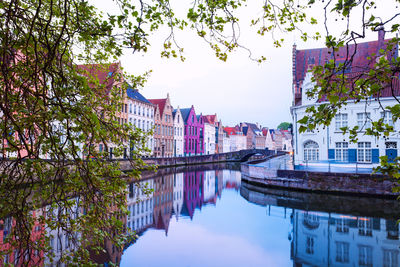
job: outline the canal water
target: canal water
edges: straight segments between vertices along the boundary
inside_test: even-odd
[[[200,167],[191,170],[166,172],[140,183],[154,190],[150,195],[144,195],[132,183],[128,200],[129,214],[126,221],[128,231],[136,231],[139,237],[125,247],[120,262],[120,266],[399,266],[399,227],[395,220],[400,219],[400,208],[397,200],[391,200],[345,196],[338,196],[296,192],[274,189],[259,188],[241,182],[240,167],[228,167],[204,170]]]

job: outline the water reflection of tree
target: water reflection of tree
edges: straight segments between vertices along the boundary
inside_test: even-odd
[[[0,258],[2,262],[22,266],[32,266],[49,265],[53,263],[62,263],[76,264],[86,262],[98,263],[102,264],[108,262],[118,263],[121,258],[123,247],[126,242],[126,186],[121,180],[121,184],[113,186],[109,192],[97,191],[94,186],[86,190],[71,190],[71,186],[65,181],[61,181],[38,185],[36,184],[27,185],[23,188],[15,188],[13,192],[8,195],[14,199],[0,199],[0,205],[5,209],[1,209],[0,224]]]

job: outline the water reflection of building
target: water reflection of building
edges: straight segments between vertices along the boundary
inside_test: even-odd
[[[307,266],[377,266],[391,267],[399,266],[399,227],[394,220],[387,220],[378,218],[360,217],[324,213],[320,212],[308,212],[297,210],[293,211],[293,235],[291,256],[296,267]]]
[[[216,187],[215,191],[218,198],[221,198],[221,196],[223,188],[223,184],[224,170],[216,170],[215,173],[215,187]]]
[[[153,212],[155,227],[158,229],[164,229],[167,236],[168,231],[169,223],[172,213],[173,205],[173,174],[168,174],[170,175],[165,175],[160,177],[154,178],[154,214]]]
[[[193,172],[188,172],[184,173],[184,203],[181,214],[193,218],[195,208],[201,208],[204,199],[203,198],[204,193],[203,191],[203,187],[204,171],[197,171]]]
[[[154,212],[153,198],[154,192],[148,192],[148,190],[154,190],[154,180],[149,180],[147,181],[143,181],[136,185],[132,182],[129,186],[129,194],[127,200],[127,205],[129,213],[127,217],[127,228],[132,232],[136,231],[138,232],[142,231],[146,229],[153,224],[153,210]]]
[[[204,195],[203,200],[204,198],[204,203],[211,203],[215,204],[217,199],[216,188],[215,171],[205,171],[204,174],[203,187]]]
[[[0,266],[3,266],[7,264],[11,264],[15,266],[38,266],[43,265],[43,259],[44,253],[40,246],[37,242],[43,237],[44,233],[44,227],[37,218],[43,213],[40,209],[36,211],[32,211],[31,214],[33,219],[33,223],[31,231],[27,237],[30,241],[26,242],[22,250],[20,246],[13,247],[10,241],[16,242],[18,245],[18,239],[12,237],[13,231],[16,226],[16,222],[13,218],[9,217],[0,220]],[[19,240],[23,241],[21,237]]]
[[[234,188],[236,191],[239,190],[241,181],[241,173],[237,171],[229,170],[223,170],[223,187],[229,189]]]
[[[178,220],[179,216],[180,216],[183,204],[184,187],[183,174],[184,173],[175,173],[174,176],[173,196],[173,211],[176,217],[176,220]]]

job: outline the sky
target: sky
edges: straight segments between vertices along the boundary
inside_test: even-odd
[[[147,99],[158,98],[164,98],[169,94],[173,106],[183,108],[194,106],[196,112],[204,115],[217,114],[224,126],[233,126],[241,122],[249,122],[258,123],[264,127],[275,128],[283,121],[291,121],[290,108],[292,101],[292,47],[295,42],[298,49],[303,49],[323,46],[323,40],[303,42],[299,37],[299,33],[280,34],[285,40],[283,47],[274,48],[272,35],[268,34],[262,37],[256,34],[256,28],[248,26],[255,15],[260,15],[260,1],[249,1],[248,5],[242,9],[239,14],[241,26],[241,36],[239,40],[257,56],[264,55],[267,59],[264,63],[259,64],[249,59],[248,52],[242,49],[238,49],[229,55],[227,62],[223,62],[216,58],[211,48],[192,31],[188,29],[175,32],[178,43],[183,47],[186,60],[182,62],[176,59],[164,59],[160,57],[163,41],[169,34],[167,29],[163,28],[150,37],[151,46],[147,53],[141,54],[128,51],[119,59],[125,71],[131,74],[141,74],[152,69],[151,75],[146,85],[140,91]],[[332,29],[340,32],[343,28],[343,22],[335,20],[335,16],[330,14]],[[96,1],[96,7],[106,12],[110,12],[109,1]],[[307,30],[318,30],[323,34],[323,24],[312,28],[305,26]],[[176,14],[183,13],[186,8],[178,3]],[[319,13],[315,11],[310,11],[313,16],[321,19],[320,8]],[[374,34],[369,39],[376,39],[378,35]],[[356,13],[355,18],[360,17]]]

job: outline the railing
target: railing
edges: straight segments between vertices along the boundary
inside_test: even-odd
[[[322,160],[320,161],[305,161],[300,164],[295,166],[295,169],[298,170],[324,172],[328,172],[359,173],[372,173],[374,166],[372,163],[348,162],[333,160]]]

